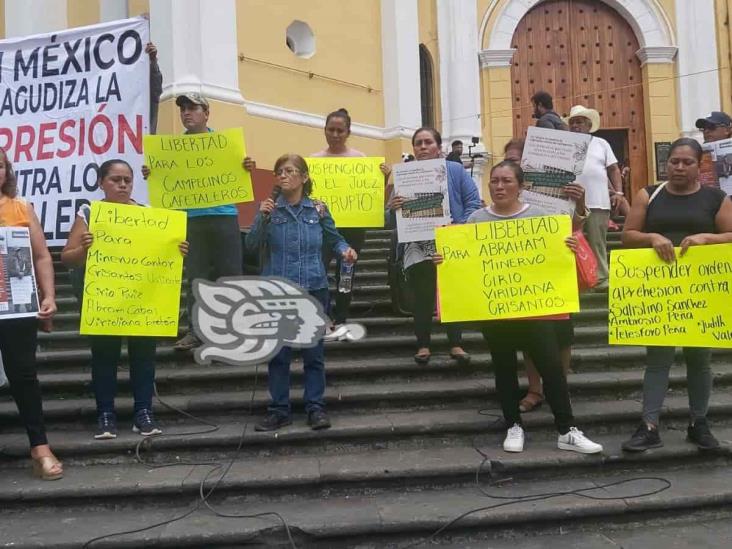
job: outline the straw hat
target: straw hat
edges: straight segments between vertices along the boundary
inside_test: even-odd
[[[582,105],[576,105],[571,108],[569,115],[564,119],[565,123],[569,124],[570,119],[577,117],[584,117],[591,121],[591,126],[590,133],[596,132],[600,127],[600,116],[597,110],[588,108]]]

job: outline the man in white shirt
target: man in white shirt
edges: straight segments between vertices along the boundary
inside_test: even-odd
[[[597,259],[598,265],[598,282],[597,289],[608,289],[608,270],[606,238],[611,209],[619,198],[623,196],[622,179],[617,160],[608,141],[598,137],[592,137],[582,173],[576,181],[584,187],[586,205],[592,211],[585,223],[584,228],[588,241]],[[598,111],[579,105],[572,107],[567,120],[570,131],[589,134],[598,130],[600,126],[600,117]],[[608,189],[608,180],[613,190],[612,198]]]

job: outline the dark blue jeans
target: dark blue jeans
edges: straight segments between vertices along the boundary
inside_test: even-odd
[[[95,394],[98,413],[105,412],[111,412],[115,410],[114,402],[117,391],[117,371],[121,356],[122,336],[90,336],[92,356],[92,383]],[[156,339],[151,337],[128,337],[128,346],[130,369],[130,382],[134,399],[134,412],[143,409],[151,409],[154,388],[155,370]]]
[[[304,366],[304,390],[305,410],[308,414],[313,411],[324,408],[325,375],[323,339],[321,339],[314,348],[301,349]],[[290,368],[293,352],[292,347],[284,347],[270,361],[268,365],[268,386],[272,402],[267,410],[288,417],[291,411],[290,398]],[[329,293],[327,289],[309,291],[311,295],[321,302],[324,311],[328,310]]]

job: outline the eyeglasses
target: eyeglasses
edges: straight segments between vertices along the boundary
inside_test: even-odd
[[[286,168],[281,168],[278,170],[274,171],[274,175],[278,177],[285,175],[288,177],[292,176],[292,175],[301,173],[299,169],[292,167],[284,167]]]

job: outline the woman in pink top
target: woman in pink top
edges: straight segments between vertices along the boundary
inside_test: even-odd
[[[327,115],[324,131],[328,147],[321,151],[312,154],[311,157],[365,157],[366,155],[362,152],[347,146],[347,140],[351,132],[351,119],[347,109],[341,108]],[[325,337],[325,341],[349,341],[354,339],[346,323],[350,308],[352,292],[336,292],[335,303],[330,312],[333,322],[332,330]],[[365,241],[366,230],[362,228],[338,228],[338,232],[342,235],[348,244],[359,255]],[[336,288],[340,281],[341,266],[342,258],[336,257],[335,279],[336,277]],[[327,269],[334,255],[327,250],[324,254],[324,262]],[[387,180],[391,170],[389,166],[382,164],[381,169]],[[355,264],[352,279],[355,283]]]

